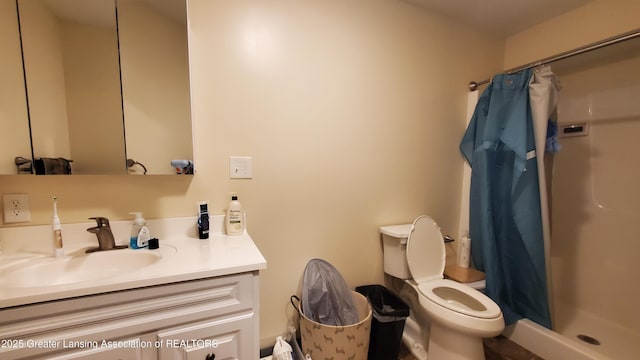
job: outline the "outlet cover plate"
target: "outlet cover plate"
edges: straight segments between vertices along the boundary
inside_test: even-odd
[[[11,223],[30,222],[31,220],[29,206],[29,198],[28,194],[3,194],[4,214],[4,223]]]

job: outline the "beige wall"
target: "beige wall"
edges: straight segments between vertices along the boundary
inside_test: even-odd
[[[595,42],[620,34],[640,28],[640,0],[595,0],[584,6],[542,23],[506,39],[504,68],[509,69],[580,47]]]
[[[222,213],[230,191],[237,191],[248,214],[248,229],[269,263],[261,282],[261,336],[265,345],[286,330],[288,298],[295,292],[306,262],[315,256],[333,262],[352,286],[382,282],[382,256],[377,229],[381,225],[408,222],[423,213],[432,215],[449,234],[457,229],[462,161],[457,149],[464,129],[467,81],[494,73],[502,66],[502,43],[401,1],[274,1],[268,2],[191,0],[190,5],[192,88],[196,173],[194,177],[161,176],[149,177],[103,176],[45,177],[1,177],[2,193],[30,193],[33,223],[49,223],[51,196],[56,195],[62,223],[86,221],[87,217],[99,215],[126,220],[130,211],[144,211],[147,218],[195,215],[197,200],[209,199],[213,213]],[[253,156],[253,180],[228,180],[228,157],[232,155]],[[477,54],[470,62],[468,54]]]

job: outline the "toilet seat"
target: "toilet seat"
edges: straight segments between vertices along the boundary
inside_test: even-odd
[[[430,301],[449,310],[472,317],[484,319],[493,319],[501,316],[501,310],[490,298],[474,289],[454,281],[443,278],[446,256],[444,241],[440,228],[431,217],[423,216],[417,218],[412,225],[407,241],[406,255],[409,269],[414,280],[418,285],[419,292]]]
[[[478,318],[487,319],[497,318],[501,316],[501,310],[498,305],[485,295],[470,287],[448,279],[442,279],[440,280],[434,280],[423,283],[418,283],[418,290],[429,300],[440,306],[459,313]]]

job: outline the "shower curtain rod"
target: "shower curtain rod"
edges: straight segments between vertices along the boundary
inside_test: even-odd
[[[588,52],[611,45],[635,38],[640,36],[640,28],[632,31],[583,46],[578,48],[536,61],[510,69],[505,72],[507,74],[511,74],[520,71],[554,62]],[[468,85],[470,91],[475,91],[479,86],[490,82],[492,79],[486,79],[479,82],[471,81]]]

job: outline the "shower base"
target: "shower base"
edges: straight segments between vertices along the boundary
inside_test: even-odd
[[[556,304],[556,331],[551,331],[527,319],[523,319],[512,325],[506,327],[503,334],[513,341],[544,358],[553,359],[597,360],[632,360],[637,359],[640,352],[640,334],[606,320],[587,313],[574,310],[564,309]],[[579,339],[578,335],[584,335],[597,340],[599,346]]]

